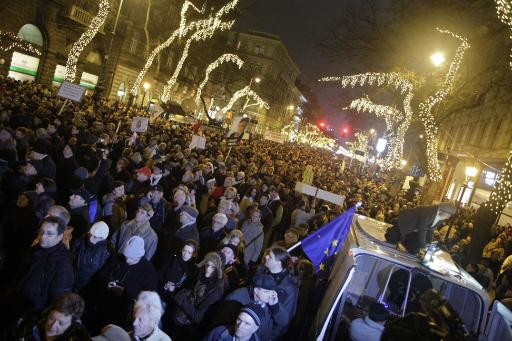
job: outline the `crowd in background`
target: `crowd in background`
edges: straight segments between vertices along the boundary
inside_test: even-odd
[[[390,174],[381,173],[377,166],[362,173],[328,151],[295,144],[280,144],[259,139],[243,140],[240,145],[230,149],[224,143],[225,131],[209,127],[183,125],[158,118],[152,119],[146,132],[137,134],[131,131],[131,117],[145,114],[137,109],[127,110],[116,103],[86,96],[81,103],[69,103],[61,110],[64,100],[56,96],[54,88],[0,77],[0,248],[1,260],[0,329],[5,337],[44,340],[90,339],[90,335],[102,335],[103,339],[169,340],[201,339],[212,340],[277,340],[303,337],[314,310],[318,283],[313,266],[298,248],[290,253],[286,250],[357,202],[364,203],[357,212],[392,224],[402,208],[416,206],[417,200],[413,194],[402,191],[402,184]],[[499,298],[511,297],[512,270],[512,227],[495,227],[495,238],[486,246],[481,264],[467,264],[464,257],[470,241],[473,211],[462,210],[436,232],[436,239],[487,288]],[[344,196],[344,205],[333,205],[293,190],[308,165],[314,166],[313,186]],[[205,149],[189,149],[193,134],[203,134],[207,140]]]

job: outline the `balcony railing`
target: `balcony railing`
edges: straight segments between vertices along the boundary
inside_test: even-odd
[[[70,9],[69,16],[72,19],[86,26],[90,26],[89,25],[93,19],[94,16],[87,11],[75,5],[72,5]]]
[[[75,5],[71,5],[68,16],[71,19],[85,26],[89,26],[94,17],[94,15],[87,11]],[[102,33],[104,33],[104,25],[98,30]]]

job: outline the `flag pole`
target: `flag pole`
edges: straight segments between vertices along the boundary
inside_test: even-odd
[[[298,242],[290,247],[290,248],[287,249],[287,252],[290,252],[302,244],[301,243],[300,241]]]

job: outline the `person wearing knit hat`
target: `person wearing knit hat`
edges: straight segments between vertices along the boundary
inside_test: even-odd
[[[260,329],[264,327],[266,314],[264,309],[260,304],[251,303],[242,307],[239,312],[234,325],[229,326],[227,325],[222,325],[215,328],[210,332],[204,340],[207,341],[222,341],[227,340],[254,341],[266,340],[261,337]]]
[[[108,323],[112,323],[125,326],[127,314],[133,303],[141,292],[147,290],[153,291],[157,289],[158,277],[156,270],[152,263],[145,256],[145,241],[140,235],[133,235],[122,247],[121,252],[124,257],[111,257],[109,261],[105,264],[98,277],[99,282],[97,299],[91,298],[93,300],[92,305],[96,305],[98,321],[98,325],[104,325]]]
[[[144,180],[138,180],[141,181],[146,181],[152,174],[152,172],[150,168],[146,166],[143,167],[136,170],[137,175],[139,176],[139,174],[143,175],[148,178]]]
[[[144,245],[144,241],[141,237],[137,236],[132,236],[125,244],[123,248],[122,253],[126,258],[129,265],[135,264],[144,256],[145,252]]]
[[[75,280],[73,288],[74,292],[78,292],[87,286],[94,275],[104,266],[111,254],[108,239],[109,229],[107,224],[101,220],[91,226],[88,234],[73,241],[71,248],[71,254],[73,255],[75,271]]]
[[[89,232],[90,235],[101,240],[107,239],[107,238],[109,234],[109,228],[107,224],[106,223],[102,221],[97,221],[99,222],[94,223],[91,228]]]
[[[389,312],[384,305],[378,302],[374,302],[370,307],[368,315],[362,318],[359,318],[352,321],[350,327],[350,336],[352,340],[357,341],[379,341],[384,330],[384,326],[389,317]]]
[[[199,214],[198,210],[197,209],[193,207],[188,205],[184,205],[182,208],[182,212],[183,212],[188,215],[190,221],[191,218],[195,222]]]

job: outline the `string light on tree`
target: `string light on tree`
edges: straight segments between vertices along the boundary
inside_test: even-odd
[[[510,0],[495,0],[496,4],[497,15],[500,20],[501,21],[508,26],[511,32],[510,37],[511,41],[512,39],[512,5]],[[512,69],[512,49],[511,47],[510,58],[510,66]]]
[[[231,54],[224,54],[221,56],[207,67],[205,77],[199,86],[196,94],[195,103],[200,106],[201,98],[201,94],[203,89],[206,85],[209,79],[210,73],[214,71],[219,66],[226,62],[231,62],[235,64],[240,70],[244,63],[237,55]]]
[[[152,50],[147,59],[144,66],[138,75],[130,91],[131,95],[136,96],[140,88],[142,82],[147,72],[153,63],[157,55],[164,49],[170,46],[176,39],[184,36],[190,32],[207,28],[214,22],[214,18],[220,18],[234,8],[239,0],[234,0],[221,8],[214,17],[210,17],[206,19],[202,19],[191,22],[187,24],[187,20],[186,16],[189,8],[191,7],[199,13],[203,13],[205,8],[199,10],[194,5],[187,1],[183,5],[181,11],[180,26],[170,35],[168,39],[160,44]]]
[[[234,9],[239,0],[233,0],[233,1],[224,6],[214,15],[209,17],[206,21],[200,22],[200,29],[193,33],[189,39],[186,42],[180,59],[173,74],[164,87],[161,99],[163,102],[167,102],[170,98],[170,93],[173,86],[176,82],[185,61],[188,56],[188,52],[192,42],[197,41],[203,41],[207,39],[210,39],[217,30],[222,31],[228,30],[234,25],[234,21],[223,22],[221,18]]]
[[[400,163],[403,153],[403,142],[405,137],[405,133],[409,127],[412,116],[411,102],[413,97],[413,86],[411,82],[404,78],[398,73],[378,73],[370,72],[366,73],[347,76],[325,77],[320,79],[321,82],[333,82],[331,81],[341,82],[343,88],[349,86],[351,87],[369,85],[382,86],[389,86],[399,90],[401,94],[406,94],[403,101],[403,114],[400,110],[393,111],[389,114],[399,114],[400,120],[396,119],[396,122],[400,122],[391,132],[390,143],[384,165],[384,169],[400,168]]]
[[[220,110],[221,113],[225,113],[231,109],[236,102],[236,101],[245,96],[246,96],[252,99],[261,107],[268,109],[270,108],[268,104],[269,103],[267,103],[261,99],[261,97],[248,86],[247,86],[242,89],[241,89],[234,93],[232,97],[226,106]]]
[[[507,205],[508,203],[512,201],[512,152],[511,150],[507,161],[499,176],[499,179],[488,200],[484,205],[488,206],[495,214],[499,215]]]
[[[15,34],[11,32],[5,32],[0,30],[0,43],[6,41],[11,41],[10,44],[7,42],[5,45],[3,44],[0,45],[0,50],[6,52],[10,51],[14,49],[18,49],[40,56],[41,52],[30,43],[23,40]]]
[[[100,0],[99,5],[99,9],[98,13],[92,20],[88,28],[73,45],[68,55],[64,77],[64,80],[71,82],[74,82],[76,75],[76,69],[78,60],[82,52],[86,46],[90,43],[97,33],[100,28],[104,23],[108,15],[110,8],[110,4],[108,0]]]
[[[398,131],[397,127],[403,118],[403,113],[395,108],[388,106],[375,104],[367,97],[354,100],[350,103],[350,108],[360,112],[367,112],[375,114],[378,117],[383,117],[386,124],[386,129],[390,134],[388,137],[388,151],[382,167],[386,170],[397,168],[400,163],[402,157],[404,140],[403,135],[399,136],[393,132]]]
[[[438,127],[434,117],[432,114],[432,108],[446,98],[452,87],[456,75],[459,69],[465,53],[470,47],[467,39],[449,31],[437,28],[438,31],[443,34],[447,34],[457,39],[461,42],[456,51],[456,53],[445,79],[443,86],[432,95],[427,98],[427,100],[419,104],[419,114],[424,126],[427,146],[426,150],[428,167],[428,171],[429,177],[432,181],[436,182],[441,180],[441,168],[438,159]]]

